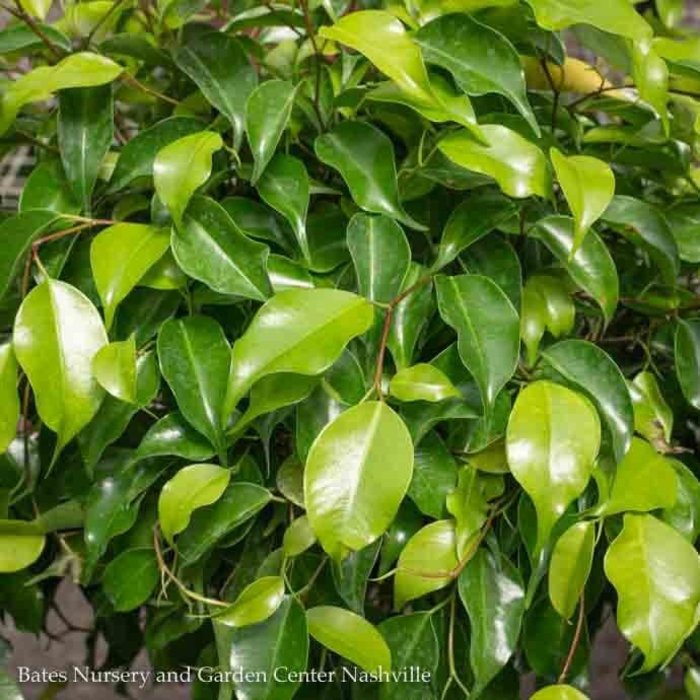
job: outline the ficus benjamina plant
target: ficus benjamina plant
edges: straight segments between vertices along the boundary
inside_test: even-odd
[[[50,0],[19,0],[4,7],[0,128],[5,155],[20,149],[33,162],[15,211],[5,212],[0,227],[0,606],[20,629],[41,632],[62,578],[77,583],[95,612],[89,643],[107,642],[106,669],[127,668],[144,647],[155,670],[210,669],[192,678],[193,699],[516,700],[522,676],[535,675],[535,700],[585,700],[590,694],[589,649],[604,621],[612,617],[630,647],[621,675],[632,698],[650,698],[674,669],[682,671],[688,698],[700,699],[700,555],[700,464],[695,454],[700,425],[700,168],[700,39],[682,24],[683,2],[662,0],[638,8],[628,0],[465,0],[235,2],[192,0],[70,0],[52,9]],[[3,672],[0,692],[20,697],[10,673]]]

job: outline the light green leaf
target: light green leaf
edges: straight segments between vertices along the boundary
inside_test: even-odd
[[[109,182],[107,191],[111,193],[122,189],[138,178],[150,178],[153,174],[153,163],[158,152],[167,145],[183,137],[202,131],[204,125],[200,120],[189,117],[169,117],[140,132],[125,144],[120,154]]]
[[[18,209],[20,213],[39,209],[62,214],[75,215],[80,213],[81,207],[81,201],[76,199],[70,184],[67,179],[62,165],[59,159],[52,158],[40,161],[27,178],[20,196]],[[70,225],[70,220],[66,218],[66,223]]]
[[[570,686],[564,685],[557,685],[555,686],[549,686],[535,693],[531,698],[531,700],[589,700],[587,696],[582,693],[578,690]]]
[[[658,267],[666,284],[674,285],[680,268],[679,252],[674,236],[664,215],[658,208],[651,204],[628,196],[616,196],[613,200],[603,216],[604,220],[635,245],[646,251]]]
[[[24,11],[28,13],[30,16],[35,17],[41,20],[45,19],[53,3],[52,0],[20,0],[20,5]]]
[[[575,220],[574,251],[578,248],[592,224],[605,212],[615,193],[615,176],[609,165],[599,159],[588,156],[575,155],[567,157],[555,148],[551,148],[550,155],[555,173]]]
[[[630,511],[648,512],[658,509],[671,507],[676,503],[678,487],[677,477],[670,461],[656,452],[650,444],[639,438],[634,438],[629,451],[617,466],[609,499],[603,506],[603,512],[608,515]]]
[[[424,230],[423,226],[408,215],[402,207],[399,197],[394,151],[390,139],[381,131],[368,123],[356,121],[345,121],[336,126],[333,130],[318,137],[314,145],[316,155],[321,161],[337,170],[347,184],[353,199],[363,210],[373,213],[383,214],[415,229]]]
[[[169,246],[170,238],[168,230],[150,225],[129,223],[119,223],[101,231],[92,242],[90,252],[90,260],[94,281],[104,308],[105,321],[107,328],[111,328],[118,305],[138,283],[148,271],[165,253]]]
[[[471,624],[470,662],[475,678],[473,694],[478,695],[507,663],[517,648],[525,605],[525,593],[521,573],[508,559],[482,548],[476,554],[472,560],[467,563],[458,580],[459,596],[468,614]]]
[[[90,212],[90,200],[100,167],[113,139],[113,102],[111,85],[107,84],[102,86],[64,90],[59,94],[58,129],[58,144],[65,174],[77,199],[86,212]]]
[[[655,376],[651,373],[645,371],[638,374],[628,386],[634,409],[634,423],[635,431],[643,436],[653,444],[660,442],[670,443],[673,425],[673,413],[662,394]]]
[[[396,570],[394,588],[394,608],[399,610],[410,601],[449,585],[457,574],[458,568],[456,532],[453,520],[439,520],[423,527],[411,537],[401,552]]]
[[[425,60],[449,71],[453,75],[458,86],[469,95],[483,95],[489,93],[496,93],[504,96],[512,102],[528,122],[535,134],[540,135],[540,129],[527,98],[523,69],[517,52],[508,39],[496,30],[466,14],[456,13],[442,16],[423,26],[415,35],[415,40],[421,48]]]
[[[367,10],[347,14],[331,27],[321,27],[320,36],[347,45],[363,54],[383,73],[396,83],[401,90],[423,102],[428,101],[431,91],[429,81],[419,48],[411,39],[400,21],[391,13],[380,10]]]
[[[560,342],[547,348],[543,353],[545,360],[565,382],[578,391],[582,391],[596,407],[604,422],[607,439],[611,441],[612,452],[616,462],[623,458],[630,446],[634,429],[634,411],[626,382],[618,366],[606,352],[592,343],[582,340],[573,339]]]
[[[149,547],[139,547],[124,551],[120,554],[107,565],[102,576],[102,586],[105,594],[117,612],[123,612],[136,609],[148,600],[159,581],[159,571],[155,551]]]
[[[507,457],[512,474],[532,500],[537,511],[538,529],[536,551],[541,552],[548,542],[552,528],[572,501],[583,492],[590,478],[600,446],[601,430],[598,415],[587,399],[568,389],[547,381],[537,381],[527,386],[518,396],[509,419],[506,437]]]
[[[675,333],[674,348],[676,374],[683,394],[687,401],[696,408],[700,410],[700,321],[678,319]]]
[[[279,576],[267,576],[258,579],[246,587],[235,600],[233,604],[221,613],[216,615],[214,619],[216,623],[232,627],[243,627],[260,623],[272,616],[282,604],[285,594],[285,587],[283,579]]]
[[[257,85],[257,74],[240,43],[236,39],[223,32],[201,32],[189,37],[187,41],[176,50],[173,57],[177,66],[193,80],[207,100],[232,123],[234,134],[234,147],[238,149],[244,130],[245,108],[247,98]]]
[[[669,70],[665,60],[656,52],[652,38],[648,37],[631,42],[630,50],[632,59],[632,77],[641,99],[653,108],[661,121],[665,134],[669,134],[670,125],[669,120],[668,103],[670,98],[669,91]]]
[[[594,231],[590,230],[578,248],[574,252],[574,240],[575,234],[573,220],[567,217],[551,216],[540,220],[532,230],[545,244],[567,270],[575,283],[594,298],[600,306],[607,322],[611,319],[617,305],[619,294],[619,281],[615,264],[606,246]]]
[[[45,536],[38,525],[32,522],[13,520],[0,520],[0,573],[4,574],[19,571],[28,567],[40,556],[45,544]]]
[[[266,263],[269,252],[267,246],[251,240],[241,232],[228,214],[217,202],[207,197],[196,196],[191,201],[182,220],[182,224],[172,231],[172,250],[180,268],[191,277],[202,281],[217,292],[263,301],[270,296],[271,289],[266,270]]]
[[[260,309],[241,338],[234,345],[227,407],[232,411],[238,401],[257,380],[268,374],[290,372],[308,375],[320,374],[332,365],[350,340],[368,330],[373,320],[373,308],[369,302],[349,292],[330,289],[294,289],[277,293]]]
[[[159,150],[153,162],[153,173],[155,189],[160,199],[169,210],[175,224],[179,226],[188,203],[195,191],[206,182],[212,172],[212,155],[223,147],[223,140],[219,134],[209,131],[204,131],[179,138]]]
[[[14,351],[20,365],[28,377],[34,393],[38,412],[43,422],[58,435],[54,459],[67,443],[84,427],[88,424],[98,410],[104,394],[92,374],[91,367],[92,358],[108,341],[101,318],[89,299],[74,287],[61,281],[46,279],[43,283],[33,289],[24,300],[16,316],[13,335]]]
[[[312,637],[325,647],[349,660],[368,673],[391,670],[391,652],[382,635],[374,626],[362,617],[345,609],[331,606],[320,606],[306,611],[309,632]]]
[[[450,132],[438,142],[438,148],[449,160],[461,167],[471,171],[492,177],[506,194],[515,198],[523,198],[533,196],[548,197],[551,189],[551,176],[546,158],[539,148],[516,132],[502,125],[490,124],[481,126],[481,130],[487,145],[478,142],[464,130]]]
[[[20,109],[27,103],[46,100],[55,92],[70,88],[84,88],[97,86],[112,82],[122,73],[123,67],[103,56],[88,52],[78,52],[68,56],[52,66],[41,66],[30,71],[8,85],[0,98],[0,135],[4,134],[10,127]]]
[[[617,623],[622,632],[645,656],[642,672],[666,665],[672,660],[684,640],[694,630],[698,620],[698,607],[700,603],[700,558],[694,547],[670,526],[649,515],[625,514],[623,531],[608,548],[604,564],[606,576],[617,590],[618,598]]]
[[[358,290],[361,295],[375,302],[389,303],[401,290],[411,262],[411,250],[407,239],[401,227],[392,219],[386,216],[374,216],[358,213],[351,219],[347,229],[347,244],[353,260],[358,283]]]
[[[229,345],[219,324],[213,318],[202,316],[193,316],[188,318],[170,320],[163,324],[158,335],[158,355],[162,373],[176,398],[179,409],[191,425],[207,438],[218,450],[222,464],[225,460],[225,441],[224,437],[226,385],[226,378],[229,374],[231,357]]]
[[[609,33],[618,34],[633,39],[643,39],[651,36],[653,30],[636,11],[631,3],[627,0],[609,0],[609,2],[600,2],[600,0],[527,0],[534,11],[537,22],[541,27],[553,31],[564,29],[575,24],[589,24]]]
[[[433,402],[442,401],[449,398],[461,398],[462,395],[442,371],[430,364],[422,363],[400,370],[392,379],[390,385],[390,394],[401,401],[426,401]]]
[[[130,336],[129,340],[113,342],[101,348],[94,356],[92,362],[92,371],[95,378],[104,390],[116,398],[127,403],[135,403],[137,399],[136,362],[136,349],[134,336]]]
[[[308,261],[310,257],[309,243],[306,228],[306,220],[310,197],[310,184],[305,165],[301,160],[283,153],[277,153],[271,160],[257,183],[258,192],[265,203],[285,217],[291,226],[304,259]]]
[[[392,522],[411,481],[413,466],[413,444],[407,428],[397,414],[383,402],[368,401],[347,410],[326,426],[313,443],[308,456],[304,477],[305,504],[310,523],[322,546],[334,559],[339,560],[350,551],[358,550],[372,543],[382,535]]]
[[[516,214],[517,208],[512,200],[498,193],[487,190],[477,191],[469,196],[453,210],[443,230],[438,250],[437,260],[431,269],[436,272],[451,262],[466,248],[480,240],[493,230],[504,224]]]
[[[271,159],[290,118],[296,94],[296,89],[292,83],[282,80],[270,80],[261,84],[252,92],[247,101],[245,114],[246,128],[249,143],[254,160],[254,165],[251,181],[254,185]]]
[[[283,549],[286,557],[295,557],[301,554],[314,545],[317,540],[307,516],[302,516],[294,520],[285,531],[283,539]]]
[[[555,543],[549,567],[549,595],[553,608],[564,618],[569,620],[575,611],[591,570],[595,543],[595,523],[591,521],[584,521],[575,524],[566,530]]]
[[[17,385],[18,381],[18,366],[11,343],[0,345],[0,454],[5,452],[17,434],[17,427],[20,415],[20,405]]]
[[[215,465],[207,464],[195,464],[180,469],[176,475],[167,481],[161,490],[158,503],[158,514],[161,530],[167,541],[172,545],[174,536],[183,531],[189,523],[193,513],[196,509],[213,503],[221,497],[227,487],[231,474],[229,470]]]
[[[150,457],[171,455],[180,457],[192,461],[207,460],[215,454],[215,448],[189,425],[180,413],[172,413],[162,418],[151,427],[143,438],[136,452],[136,459],[144,459]]]
[[[520,347],[518,314],[505,293],[489,278],[476,275],[461,275],[453,277],[439,276],[436,280],[438,307],[443,320],[457,331],[459,354],[463,362],[478,384],[486,413],[490,412],[499,392],[514,373],[517,363]]]

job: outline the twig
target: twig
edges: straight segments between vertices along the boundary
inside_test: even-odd
[[[559,684],[563,684],[566,680],[571,668],[581,637],[585,616],[585,606],[584,591],[581,594],[579,605],[579,613],[576,628],[573,639],[558,681]]]
[[[24,22],[39,39],[44,43],[47,48],[58,61],[63,57],[64,53],[44,32],[30,15],[26,13],[19,3],[19,0],[15,0],[16,5],[16,9],[4,4],[0,6],[10,14]]]
[[[175,106],[179,106],[181,103],[177,100],[166,95],[144,84],[128,73],[122,74],[122,79],[128,84],[143,92]]]

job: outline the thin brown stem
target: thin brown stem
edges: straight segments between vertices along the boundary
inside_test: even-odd
[[[137,89],[156,98],[175,106],[181,105],[179,101],[164,94],[146,85],[134,77],[126,73],[121,76],[126,83],[131,85]]]
[[[0,7],[10,14],[25,23],[36,36],[40,39],[55,58],[59,60],[63,57],[64,53],[45,33],[32,17],[21,7],[19,0],[15,0],[16,9],[3,3]]]
[[[564,664],[558,680],[558,684],[563,684],[569,674],[582,634],[585,617],[585,601],[584,594],[582,591],[579,603],[579,613],[575,632]]]

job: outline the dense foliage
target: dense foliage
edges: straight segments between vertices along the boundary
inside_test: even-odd
[[[109,652],[102,668],[126,668],[144,645],[157,671],[208,668],[192,685],[195,699],[282,700],[293,698],[516,699],[520,675],[535,672],[540,700],[585,699],[591,638],[612,613],[631,650],[622,674],[633,698],[651,697],[673,665],[683,666],[688,697],[700,698],[700,558],[694,546],[700,531],[700,465],[693,453],[700,424],[700,308],[696,267],[700,261],[700,40],[681,27],[682,2],[667,0],[637,8],[627,0],[410,0],[380,8],[339,0],[242,6],[198,0],[92,0],[50,10],[51,0],[18,0],[0,37],[3,71],[0,128],[6,154],[23,145],[36,159],[18,204],[0,223],[0,606],[22,630],[40,631],[63,577],[79,583],[96,614],[89,644],[105,639]]]

